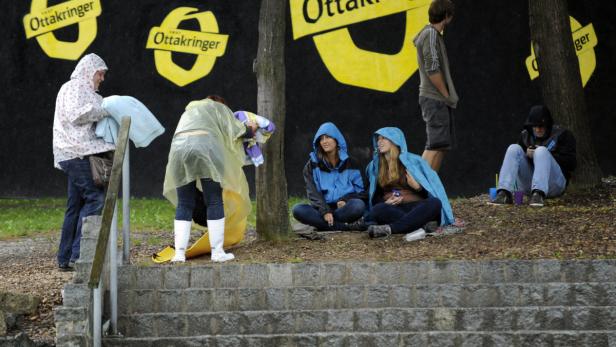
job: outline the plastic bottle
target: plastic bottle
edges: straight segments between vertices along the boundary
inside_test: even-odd
[[[423,228],[419,228],[419,229],[405,235],[404,238],[405,241],[409,242],[418,240],[423,239],[425,238],[426,234],[425,230]]]

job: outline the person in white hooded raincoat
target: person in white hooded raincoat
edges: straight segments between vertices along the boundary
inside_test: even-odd
[[[234,259],[234,254],[224,252],[223,245],[225,238],[225,214],[231,220],[239,219],[244,220],[251,208],[247,182],[242,167],[245,163],[245,154],[242,144],[243,138],[253,137],[258,125],[253,122],[243,123],[235,118],[232,111],[226,106],[224,98],[209,95],[207,99],[190,102],[181,117],[172,140],[164,181],[163,195],[176,206],[176,213],[174,222],[175,252],[171,262],[184,262],[186,258],[186,249],[190,238],[191,222],[196,202],[196,194],[202,191],[206,207],[207,223],[212,261],[222,262]],[[231,211],[242,211],[241,216],[232,215]],[[230,206],[231,201],[237,206]]]
[[[108,68],[103,60],[95,54],[88,54],[79,61],[68,82],[62,85],[57,96],[53,127],[53,144],[54,166],[68,174],[68,198],[57,257],[59,269],[65,271],[71,271],[74,263],[79,257],[82,220],[85,216],[100,215],[104,204],[104,188],[96,186],[93,181],[88,156],[115,150],[115,146],[104,141],[95,135],[95,123],[109,114],[101,106],[103,98],[97,92]]]

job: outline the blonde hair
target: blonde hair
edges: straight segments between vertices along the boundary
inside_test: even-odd
[[[379,153],[379,163],[378,182],[381,187],[391,184],[399,182],[401,178],[400,174],[399,165],[399,160],[400,150],[398,146],[392,143],[392,145],[387,153]]]

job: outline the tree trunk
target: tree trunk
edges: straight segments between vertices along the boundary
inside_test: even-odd
[[[257,233],[266,239],[273,240],[283,239],[289,236],[289,223],[287,185],[284,166],[285,92],[285,64],[284,59],[286,4],[287,0],[262,0],[261,4],[259,24],[259,38],[257,58],[254,65],[258,86],[258,114],[270,118],[275,124],[277,130],[264,147],[263,154],[266,162],[256,169],[257,223]]]
[[[529,20],[531,37],[540,75],[539,78],[544,102],[550,110],[556,122],[571,130],[576,137],[578,166],[573,176],[572,184],[579,188],[591,187],[599,184],[602,176],[593,147],[583,87],[580,75],[579,63],[573,46],[571,29],[566,0],[529,0]]]

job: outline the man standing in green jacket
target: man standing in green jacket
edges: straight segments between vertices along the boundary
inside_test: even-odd
[[[426,129],[427,139],[425,149],[422,156],[435,171],[439,170],[446,151],[453,148],[455,140],[454,132],[453,111],[457,106],[458,98],[450,73],[449,62],[445,45],[442,35],[445,27],[451,22],[454,12],[454,4],[449,0],[433,0],[429,8],[429,18],[430,24],[423,28],[414,39],[414,43],[417,49],[418,62],[420,75],[419,100],[423,118],[426,123]]]

